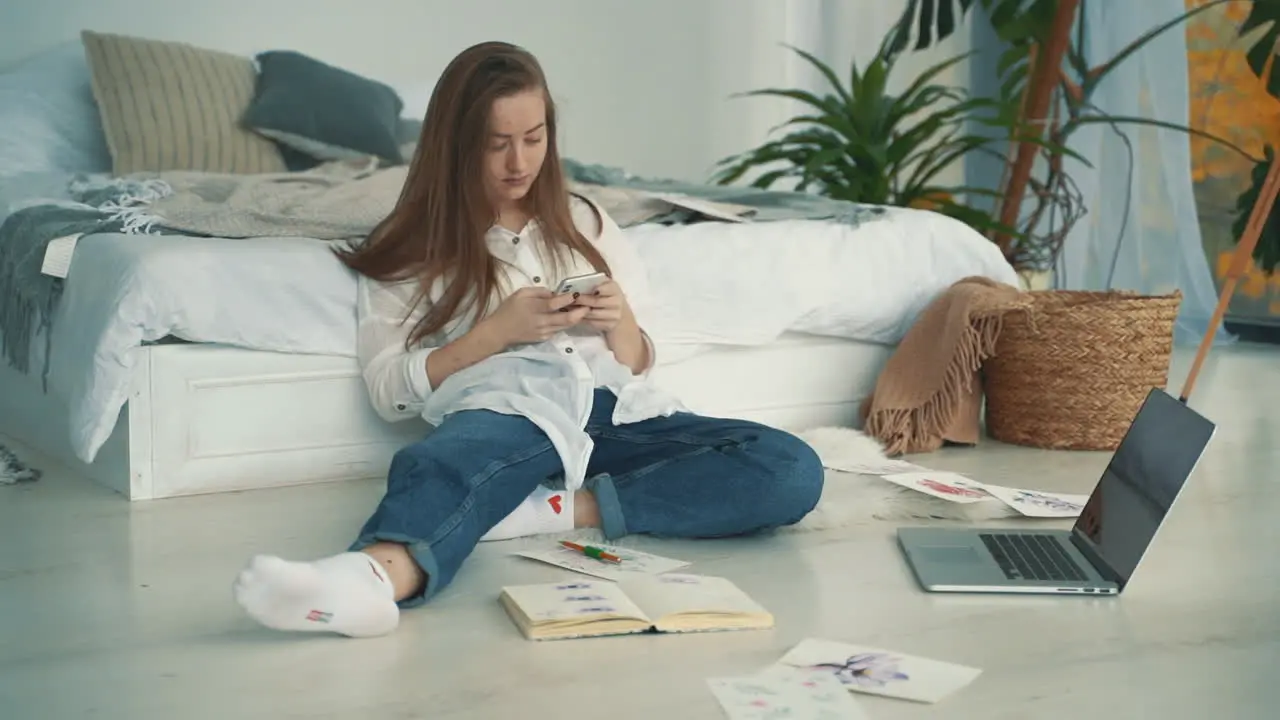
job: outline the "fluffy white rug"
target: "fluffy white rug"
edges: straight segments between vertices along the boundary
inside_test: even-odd
[[[882,446],[875,440],[854,429],[842,428],[819,428],[799,434],[815,450],[828,469],[823,494],[818,507],[792,529],[798,531],[823,529],[864,523],[875,520],[943,519],[969,521],[1014,517],[1018,513],[994,498],[966,504],[954,503],[908,489],[869,475],[841,472],[838,468],[870,465],[885,459]]]

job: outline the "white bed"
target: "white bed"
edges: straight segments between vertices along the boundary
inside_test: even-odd
[[[0,358],[0,431],[62,459],[134,500],[382,475],[394,450],[428,430],[423,423],[386,424],[370,409],[354,358],[355,280],[321,241],[302,238],[221,239],[174,236],[99,234],[81,238],[48,334],[32,344],[30,373],[18,372]],[[819,221],[712,223],[671,227],[644,225],[625,231],[646,266],[658,308],[643,321],[659,350],[655,379],[702,413],[743,417],[791,428],[852,424],[884,361],[921,309],[941,291],[963,277],[977,274],[1016,284],[1016,275],[992,243],[957,221],[924,211],[891,209],[861,226]],[[82,48],[75,41],[0,75],[0,213],[57,198],[72,173],[100,173],[112,167]],[[50,342],[47,394],[41,386],[45,338]]]
[[[132,500],[381,475],[395,449],[425,432],[425,424],[387,425],[369,407],[354,359],[354,278],[318,240],[273,238],[243,240],[110,234],[81,239],[53,323],[48,395],[40,387],[43,342],[34,343],[31,375],[0,368],[0,431],[73,463]],[[659,306],[648,323],[659,350],[655,378],[700,412],[749,418],[788,428],[855,424],[858,403],[868,394],[884,361],[921,308],[949,284],[974,273],[1014,282],[1013,272],[990,243],[959,223],[929,212],[897,211],[862,227],[820,222],[639,226],[625,232],[646,264]]]
[[[200,344],[156,344],[137,349],[127,405],[90,465],[77,458],[68,436],[69,407],[60,397],[42,395],[39,381],[0,364],[0,431],[58,458],[132,500],[140,500],[379,476],[384,474],[395,450],[429,430],[425,423],[386,424],[371,411],[354,359],[340,356],[295,355]],[[871,343],[790,335],[777,342],[754,348],[723,348],[656,369],[654,377],[700,412],[749,418],[791,428],[855,424],[858,401],[864,397],[892,348]]]

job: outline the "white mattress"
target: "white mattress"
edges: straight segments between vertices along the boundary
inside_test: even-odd
[[[169,338],[288,353],[355,356],[355,277],[335,259],[325,242],[295,238],[265,238],[248,241],[174,236],[105,234],[86,236],[78,243],[60,304],[53,319],[49,383],[52,390],[66,398],[70,406],[70,442],[80,460],[90,463],[112,430],[128,395],[139,346]]]
[[[176,343],[157,346],[138,352],[149,369],[145,398],[130,405],[87,473],[133,499],[171,497],[383,475],[395,451],[429,431],[423,422],[385,423],[373,412],[353,357],[269,353],[203,344]],[[813,427],[857,425],[859,403],[869,392],[892,348],[855,341],[787,335],[765,346],[712,349],[678,362],[665,362],[654,370],[655,381],[679,393],[689,406],[707,415],[748,419],[799,432]],[[0,432],[55,457],[72,461],[76,454],[65,432],[71,410],[61,399],[42,396],[38,379],[0,365]]]
[[[657,343],[660,363],[675,363],[668,372],[678,392],[684,382],[695,395],[706,378],[683,380],[677,363],[717,348],[766,347],[791,332],[894,346],[919,313],[939,292],[965,276],[982,275],[1013,284],[1017,277],[994,245],[962,223],[931,213],[891,208],[882,219],[856,226],[807,221],[632,228],[626,232],[646,267],[659,308],[645,324]],[[299,238],[216,239],[191,237],[104,234],[84,237],[76,250],[64,294],[53,322],[50,385],[70,403],[70,443],[82,460],[89,463],[110,433],[127,398],[138,346],[170,337],[256,350],[353,357],[355,332],[355,276],[334,258],[327,243]],[[786,397],[843,382],[843,377],[815,375],[796,363],[783,372],[760,370],[758,382]],[[733,354],[717,355],[727,372],[758,372],[747,368],[734,370]],[[803,353],[835,352],[830,346],[810,345]]]
[[[721,347],[680,361],[659,364],[650,376],[664,388],[675,393],[694,411],[715,416],[751,416],[791,430],[802,430],[815,425],[847,425],[855,423],[858,402],[871,394],[881,369],[893,351],[893,346],[860,341],[789,333],[766,345],[751,347]]]

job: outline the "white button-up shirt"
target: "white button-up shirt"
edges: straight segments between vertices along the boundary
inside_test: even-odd
[[[474,311],[454,320],[417,347],[406,349],[406,340],[431,301],[439,301],[444,285],[438,282],[421,306],[409,312],[419,282],[381,283],[360,275],[358,287],[358,358],[374,409],[390,422],[418,417],[438,426],[448,414],[470,408],[524,416],[544,431],[562,459],[566,487],[572,491],[582,486],[593,445],[584,428],[591,411],[595,388],[608,388],[619,397],[612,419],[615,424],[631,423],[687,409],[677,400],[648,381],[648,369],[638,376],[617,360],[601,334],[583,325],[561,332],[544,342],[514,346],[450,376],[437,387],[431,389],[426,370],[427,357],[436,349],[464,335],[475,323]],[[565,278],[595,271],[577,252],[557,270],[535,219],[518,234],[496,225],[485,235],[490,252],[500,260],[498,296],[488,305],[489,314],[512,292],[528,285],[554,288]],[[571,195],[571,211],[576,227],[602,253],[642,328],[652,305],[644,267],[615,222],[596,206],[602,225],[586,200]],[[646,334],[651,367],[656,354]]]

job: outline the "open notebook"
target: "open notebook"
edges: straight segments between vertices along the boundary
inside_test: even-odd
[[[631,578],[616,583],[589,580],[507,587],[502,590],[500,601],[526,638],[533,640],[558,639],[650,632],[689,632],[768,628],[773,626],[773,616],[726,578],[669,573]]]

